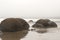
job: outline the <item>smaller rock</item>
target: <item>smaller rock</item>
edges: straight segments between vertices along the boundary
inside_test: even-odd
[[[43,24],[41,25],[48,26],[48,22],[51,20],[48,19],[40,19],[35,23]]]
[[[54,22],[48,19],[40,19],[34,24],[38,24],[36,23],[41,24],[45,27],[42,28],[48,28],[53,27],[57,27],[57,24]]]

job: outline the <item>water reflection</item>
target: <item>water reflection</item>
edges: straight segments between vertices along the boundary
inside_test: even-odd
[[[47,31],[47,29],[45,28],[33,28],[35,29],[31,29],[31,31],[34,31],[38,33],[46,33]]]
[[[3,34],[1,38],[3,39],[1,40],[20,40],[20,39],[25,37],[27,35],[28,31],[26,30],[22,31],[14,32],[3,32]]]

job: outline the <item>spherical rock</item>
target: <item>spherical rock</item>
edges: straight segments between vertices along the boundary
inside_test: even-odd
[[[57,27],[57,24],[54,22],[48,19],[40,19],[35,23],[35,27],[37,24],[41,27],[42,26],[38,24],[42,24],[43,26],[43,28],[48,28],[53,27]]]
[[[0,30],[4,32],[12,32],[24,30],[28,30],[29,29],[29,25],[24,19],[18,18],[7,18],[1,22],[0,26]]]

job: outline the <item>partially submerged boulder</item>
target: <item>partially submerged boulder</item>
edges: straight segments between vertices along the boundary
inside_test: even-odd
[[[18,18],[7,18],[1,22],[0,26],[0,30],[4,32],[13,32],[17,31],[28,30],[29,29],[29,25],[24,19]]]
[[[57,24],[54,22],[48,19],[39,19],[36,23],[31,26],[35,29],[32,29],[32,31],[35,31],[39,33],[46,33],[47,32],[47,28],[53,28],[57,27]]]
[[[42,28],[40,27],[44,28],[48,28],[57,27],[57,24],[54,22],[48,19],[39,19],[32,27],[40,28],[38,27]]]

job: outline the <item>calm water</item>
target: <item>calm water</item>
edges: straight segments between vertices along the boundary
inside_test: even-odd
[[[1,35],[0,40],[60,40],[60,23],[58,19],[55,20],[54,18],[53,21],[55,21],[57,23],[58,27],[56,28],[51,28],[47,29],[47,32],[45,33],[39,33],[35,31],[27,31],[27,30],[16,32],[8,32],[0,33],[0,37]],[[33,20],[33,19],[31,20],[35,21],[33,23],[29,23],[28,21],[32,19],[28,19],[29,20],[26,19],[24,20],[28,20],[26,21],[30,24],[30,29],[33,27],[31,27],[38,19]],[[2,18],[1,21],[3,20]],[[51,20],[52,20],[52,19],[51,18]],[[58,21],[57,22],[57,20],[58,20]]]

